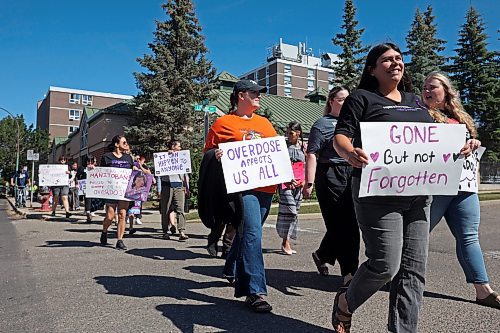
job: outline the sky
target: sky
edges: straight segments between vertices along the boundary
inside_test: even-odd
[[[36,122],[36,106],[51,86],[133,95],[138,93],[133,73],[143,71],[135,59],[149,53],[148,45],[152,40],[156,20],[164,21],[167,17],[161,8],[162,0],[88,0],[84,1],[64,0],[41,1],[37,0],[14,1],[0,0],[0,106],[15,114],[23,114],[28,124]],[[317,57],[322,52],[340,52],[331,42],[332,37],[341,31],[344,0],[303,1],[291,0],[194,0],[195,8],[209,52],[208,56],[219,73],[225,70],[237,76],[266,63],[267,50],[282,38],[285,43],[295,45],[305,41]],[[500,0],[403,0],[386,2],[370,0],[354,0],[359,28],[365,28],[362,41],[366,46],[388,41],[398,43],[402,50],[406,49],[405,39],[418,7],[423,13],[429,4],[433,7],[439,38],[447,40],[445,55],[452,55],[467,9],[472,5],[479,11],[485,23],[490,50],[499,50]],[[7,115],[1,110],[0,119]]]

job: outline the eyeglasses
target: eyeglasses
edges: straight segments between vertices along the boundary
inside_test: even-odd
[[[344,97],[342,98],[336,98],[332,99],[340,103],[341,102],[345,101],[346,98]]]
[[[126,145],[128,145],[127,141],[122,141],[121,144]]]

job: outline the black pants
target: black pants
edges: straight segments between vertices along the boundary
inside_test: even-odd
[[[354,275],[358,267],[359,263],[360,234],[353,203],[351,187],[352,167],[347,165],[339,165],[319,163],[316,170],[315,183],[318,200],[327,231],[316,253],[321,261],[333,265],[338,261],[340,266],[342,276],[349,274]]]
[[[223,233],[224,233],[222,241],[223,245],[222,252],[227,254],[232,245],[233,240],[236,233],[236,230],[231,223],[225,223],[220,219],[215,226],[211,230],[208,236],[208,246],[209,246],[215,243],[217,246],[217,244]]]

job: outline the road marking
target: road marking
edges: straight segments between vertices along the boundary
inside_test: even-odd
[[[320,233],[323,232],[317,229],[307,228],[302,228],[298,227],[297,230],[299,232],[312,233],[317,234],[315,233]],[[276,225],[274,224],[264,223],[263,227],[266,228],[276,228]]]

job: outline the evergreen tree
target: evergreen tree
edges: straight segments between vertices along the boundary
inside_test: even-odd
[[[352,90],[356,88],[358,84],[364,62],[365,55],[370,47],[362,47],[361,39],[364,29],[356,29],[358,22],[355,18],[356,10],[352,0],[346,0],[345,3],[342,28],[346,32],[337,34],[332,39],[333,44],[340,47],[342,50],[338,56],[339,60],[334,62],[335,79],[335,83],[343,85]]]
[[[474,118],[478,126],[479,138],[487,149],[487,155],[490,159],[499,160],[500,156],[499,144],[500,140],[500,115],[498,65],[498,56],[493,52],[488,51],[484,23],[480,15],[474,8],[470,7],[466,14],[466,21],[459,32],[458,47],[454,50],[457,54],[451,58],[451,64],[448,69],[460,93],[465,110]]]
[[[412,23],[411,28],[406,38],[407,46],[408,51],[404,52],[404,55],[411,55],[411,61],[407,63],[406,69],[412,81],[416,93],[420,94],[420,88],[425,78],[431,71],[440,70],[444,64],[445,60],[444,56],[438,54],[444,50],[443,44],[447,42],[436,37],[437,28],[434,22],[435,17],[432,14],[432,7],[428,6],[426,12],[422,15],[419,9],[416,9],[414,21]]]
[[[135,114],[135,122],[125,130],[130,141],[144,153],[165,150],[167,142],[175,138],[182,142],[183,148],[200,147],[203,133],[203,113],[193,111],[194,103],[200,103],[206,99],[214,99],[213,92],[216,87],[213,81],[216,71],[211,62],[205,57],[208,50],[204,44],[204,38],[201,34],[201,28],[195,14],[193,3],[189,0],[169,0],[161,6],[169,18],[165,21],[156,21],[156,27],[153,42],[148,44],[153,54],[147,54],[137,60],[147,71],[143,73],[134,73],[140,93],[134,98]]]

